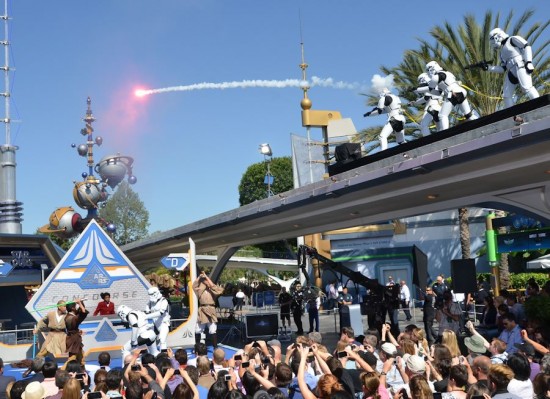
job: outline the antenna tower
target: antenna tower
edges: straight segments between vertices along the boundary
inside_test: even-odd
[[[0,41],[0,44],[4,46],[4,65],[0,67],[4,74],[4,91],[0,95],[4,97],[5,103],[5,114],[3,119],[0,119],[5,125],[5,144],[0,145],[0,233],[9,234],[22,234],[22,203],[16,200],[16,151],[18,147],[11,144],[10,96],[10,76],[9,55],[9,40],[8,23],[9,19],[8,12],[8,0],[4,0],[4,14],[0,18],[4,24],[4,40]]]

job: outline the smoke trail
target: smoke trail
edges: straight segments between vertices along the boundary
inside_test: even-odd
[[[275,80],[249,80],[215,83],[209,83],[205,82],[190,85],[169,87],[166,88],[137,90],[135,93],[139,97],[154,94],[181,91],[206,90],[219,90],[241,88],[280,88],[297,87],[297,88],[317,86],[338,89],[345,89],[350,90],[359,89],[360,85],[357,83],[351,83],[340,81],[335,81],[331,78],[324,79],[314,76],[310,82],[297,79]]]

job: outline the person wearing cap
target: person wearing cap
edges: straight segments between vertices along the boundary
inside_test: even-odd
[[[467,348],[469,352],[468,356],[473,360],[476,356],[485,354],[487,350],[485,346],[485,340],[479,335],[472,335],[471,337],[467,337],[464,339],[464,343]]]
[[[380,359],[383,363],[383,366],[381,374],[386,376],[386,382],[388,387],[401,386],[404,382],[402,377],[396,365],[397,348],[393,343],[386,342],[381,345],[379,353]]]
[[[33,381],[26,386],[25,390],[22,395],[22,399],[41,399],[45,398],[46,394],[46,391],[42,385],[37,381]]]
[[[396,366],[398,371],[402,378],[403,382],[402,384],[396,384],[392,386],[392,391],[396,393],[404,389],[410,397],[411,395],[409,384],[410,379],[418,375],[426,377],[426,364],[425,360],[421,357],[417,355],[409,355],[404,358],[398,357],[396,359]],[[428,383],[432,392],[436,392],[432,382],[428,380]]]
[[[391,286],[395,285],[395,282],[392,276],[388,276],[388,283],[387,281],[386,286]]]

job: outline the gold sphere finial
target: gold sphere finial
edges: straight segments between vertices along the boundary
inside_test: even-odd
[[[307,110],[311,109],[312,105],[312,102],[306,95],[301,101],[300,103],[302,110]]]

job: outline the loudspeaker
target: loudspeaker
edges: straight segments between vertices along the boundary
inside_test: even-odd
[[[413,266],[414,264],[413,273],[413,282],[419,289],[423,291],[427,284],[427,268],[428,264],[427,255],[424,253],[415,245],[413,248]]]
[[[451,261],[451,274],[453,290],[456,293],[473,293],[477,291],[477,286],[475,262],[475,259],[455,259]]]
[[[248,314],[245,316],[246,338],[253,338],[274,336],[278,335],[278,324],[279,318],[277,313],[272,313],[268,314]]]
[[[361,143],[345,143],[339,145],[335,147],[335,157],[337,162],[346,163],[350,162],[357,159],[361,158]]]

